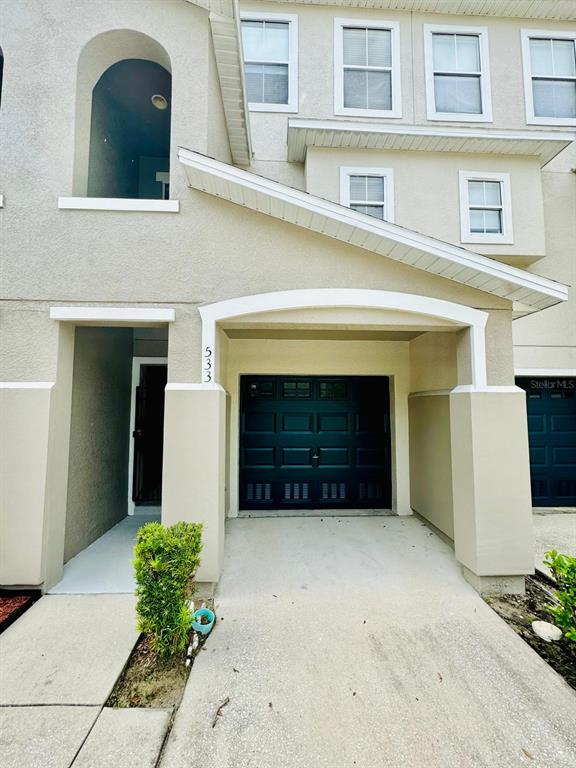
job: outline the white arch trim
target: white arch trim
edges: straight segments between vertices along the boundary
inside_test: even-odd
[[[487,313],[461,304],[414,294],[367,289],[326,289],[295,290],[249,295],[201,306],[199,310],[202,320],[202,378],[205,385],[213,385],[219,382],[217,339],[217,323],[227,319],[237,318],[244,315],[291,309],[329,308],[361,308],[395,310],[437,317],[470,328],[472,383],[473,388],[486,387],[485,327],[488,317]]]

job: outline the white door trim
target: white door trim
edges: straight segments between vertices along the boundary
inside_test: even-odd
[[[135,505],[132,499],[132,488],[134,465],[134,442],[133,433],[135,429],[135,411],[136,391],[140,378],[140,369],[143,364],[150,365],[167,365],[169,359],[165,357],[132,357],[132,374],[131,387],[130,410],[129,454],[128,473],[128,515],[135,515]],[[147,511],[153,512],[155,511],[160,512],[160,508],[152,507],[147,507]]]

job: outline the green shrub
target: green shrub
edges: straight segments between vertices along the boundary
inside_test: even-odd
[[[191,615],[188,605],[193,593],[193,577],[200,562],[202,524],[180,522],[170,527],[166,527],[159,523],[153,522],[140,527],[137,536],[134,563],[136,582],[138,629],[149,635],[152,648],[163,658],[184,650],[187,644]]]
[[[576,644],[576,557],[560,554],[555,549],[546,553],[544,562],[551,570],[558,587],[556,595],[560,605],[547,607],[549,611],[554,618],[556,623],[564,632],[565,637]]]

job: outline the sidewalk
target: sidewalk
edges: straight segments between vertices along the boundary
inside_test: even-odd
[[[114,710],[103,707],[138,638],[135,620],[135,598],[131,595],[48,595],[40,600],[0,637],[0,760],[3,768],[95,768],[154,768],[168,725],[170,713],[151,710]]]

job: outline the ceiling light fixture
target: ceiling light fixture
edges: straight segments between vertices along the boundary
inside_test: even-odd
[[[154,107],[160,110],[164,110],[168,108],[168,101],[163,95],[159,94],[155,94],[151,96],[151,101]]]

